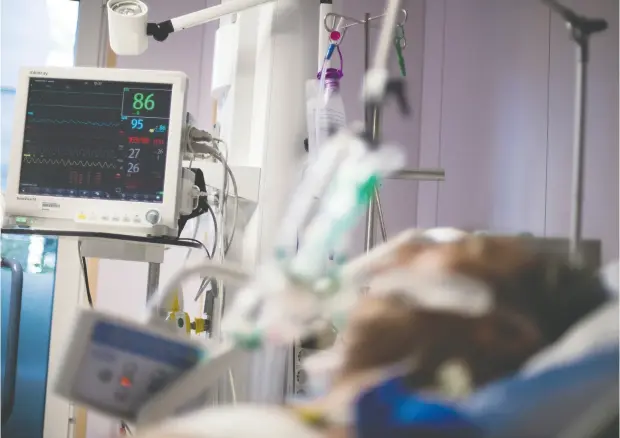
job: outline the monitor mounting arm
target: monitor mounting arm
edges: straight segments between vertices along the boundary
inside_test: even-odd
[[[155,40],[160,42],[165,41],[171,33],[176,32],[216,20],[227,15],[238,13],[250,8],[267,3],[269,3],[276,0],[232,0],[198,11],[187,14],[158,23],[149,22],[147,25],[147,35],[152,36]]]

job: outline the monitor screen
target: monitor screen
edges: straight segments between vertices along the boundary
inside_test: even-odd
[[[172,84],[140,83],[45,78],[30,78],[19,184],[19,194],[161,203],[163,199],[165,169],[172,90]]]

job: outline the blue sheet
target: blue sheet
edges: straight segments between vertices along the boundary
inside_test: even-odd
[[[611,392],[618,393],[619,350],[617,345],[608,349],[561,367],[530,377],[516,377],[497,382],[482,389],[463,402],[456,404],[441,402],[410,393],[403,378],[392,379],[362,394],[358,400],[355,413],[356,426],[358,438],[390,438],[435,437],[466,438],[499,437],[503,438],[552,437],[569,428],[592,406]]]

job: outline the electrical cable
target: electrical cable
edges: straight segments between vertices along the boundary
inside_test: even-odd
[[[218,230],[217,219],[215,214],[211,206],[209,206],[209,211],[211,215],[213,220],[214,230],[214,243],[211,254],[215,254],[216,246],[217,248]],[[205,291],[207,287],[213,279],[210,277],[205,277],[202,281],[199,287],[194,300],[195,302],[198,301]]]
[[[213,138],[213,142],[218,143],[215,147],[217,151],[222,155],[222,151],[220,151],[219,147],[220,143],[224,148],[223,155],[224,159],[228,164],[229,156],[229,151],[227,143],[223,140],[218,138]],[[229,192],[228,194],[228,183],[226,179],[225,190],[224,205],[227,205]]]
[[[86,258],[82,256],[81,257],[81,262],[82,270],[88,302],[90,307],[92,308],[94,307],[88,278],[88,274]]]
[[[215,213],[210,205],[208,205],[208,211],[212,217],[214,229],[214,241],[213,246],[211,252],[211,254],[215,254],[216,249],[217,247],[218,227],[217,221]]]
[[[224,244],[224,257],[228,254],[234,238],[237,225],[239,204],[238,197],[238,187],[236,179],[230,167],[220,151],[212,146],[208,145],[203,145],[207,149],[214,159],[223,164],[225,170],[224,177],[225,182],[222,199],[220,207],[223,212],[226,207],[228,187],[227,181],[229,176],[232,183],[233,189],[233,196],[235,203],[233,211],[232,226],[231,234]],[[206,203],[209,211],[213,219],[215,229],[214,246],[209,258],[213,259],[220,234],[224,232],[218,229],[217,220],[215,213],[210,205]],[[212,280],[210,277],[205,277],[201,283],[195,296],[195,301],[198,301]],[[206,193],[200,193],[203,197],[207,195]],[[221,227],[224,228],[224,223]]]
[[[211,254],[205,244],[197,239],[189,238],[181,238],[177,240],[188,242],[192,242],[198,244],[204,250],[207,255],[208,258],[211,259],[213,255]]]
[[[225,171],[222,184],[223,188],[223,195],[220,203],[220,207],[224,213],[228,199],[228,178],[229,176],[233,187],[233,196],[235,199],[235,206],[233,211],[232,230],[230,235],[225,244],[224,256],[227,254],[232,244],[235,234],[237,225],[239,204],[238,199],[238,188],[236,179],[232,170],[228,164],[226,157],[222,155],[222,152],[215,147],[208,144],[202,144],[203,148],[216,160],[220,162],[223,166]],[[213,140],[226,145],[226,143],[218,139]],[[227,156],[228,151],[227,146],[225,152]],[[224,232],[224,226],[222,226],[221,232]],[[206,193],[201,193],[202,196],[206,196]]]
[[[201,216],[197,216],[199,217],[196,217],[194,222],[193,225],[193,229],[192,236],[190,239],[191,241],[195,241],[198,233],[198,230],[200,226],[200,220]],[[187,251],[186,256],[185,254],[184,263],[185,261],[186,263],[190,256],[193,249],[194,248],[189,248]]]
[[[84,281],[87,298],[90,308],[94,307],[88,276],[88,273],[86,257],[82,256],[81,251],[81,242],[78,242],[78,255],[80,259],[82,274]]]
[[[226,215],[226,210],[229,196],[228,189],[228,177],[229,175],[233,186],[235,205],[233,212],[233,218],[232,229],[229,239],[222,240],[221,257],[222,264],[232,244],[237,226],[238,210],[239,206],[237,182],[233,173],[228,163],[228,146],[222,139],[213,139],[213,141],[224,146],[224,154],[217,148],[213,148],[216,153],[211,154],[215,159],[221,162],[224,168],[223,182],[220,195],[221,221],[221,236],[219,233],[216,216],[212,207],[207,202],[207,208],[212,217],[214,226],[214,243],[210,260],[215,253],[220,238],[225,239]],[[233,370],[229,368],[228,373],[228,377],[233,405],[237,403],[237,400]],[[201,283],[195,301],[199,299],[208,285],[213,281],[213,277],[206,277]],[[223,307],[224,297],[222,293],[220,296],[220,318],[223,313]],[[211,336],[213,336],[213,327],[211,330]],[[221,286],[217,289],[223,289]]]
[[[227,172],[230,177],[233,187],[235,206],[233,212],[233,217],[231,229],[231,234],[227,240],[226,245],[224,250],[224,254],[227,254],[234,238],[237,225],[238,213],[239,206],[238,197],[238,188],[236,180],[232,171],[227,162],[223,161],[222,163],[225,167]]]

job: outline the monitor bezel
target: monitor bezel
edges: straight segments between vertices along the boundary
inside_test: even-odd
[[[46,218],[57,226],[59,220],[76,221],[78,215],[88,215],[94,217],[103,212],[142,218],[149,211],[154,209],[160,212],[160,220],[158,224],[173,230],[177,229],[179,193],[182,161],[182,142],[185,120],[188,79],[185,73],[172,71],[137,70],[106,68],[74,67],[70,68],[55,67],[37,68],[21,68],[15,99],[14,118],[11,146],[10,160],[5,197],[6,205],[6,215],[10,217],[20,216],[41,219],[36,221],[37,225],[45,229]],[[21,171],[22,155],[30,80],[35,78],[48,79],[65,79],[138,83],[171,84],[172,90],[165,169],[163,202],[142,202],[80,198],[38,195],[24,195],[19,193],[19,184]],[[57,203],[59,208],[49,209],[44,208],[45,203]],[[92,223],[92,229],[100,229],[102,224]],[[83,222],[79,228],[85,229]]]

